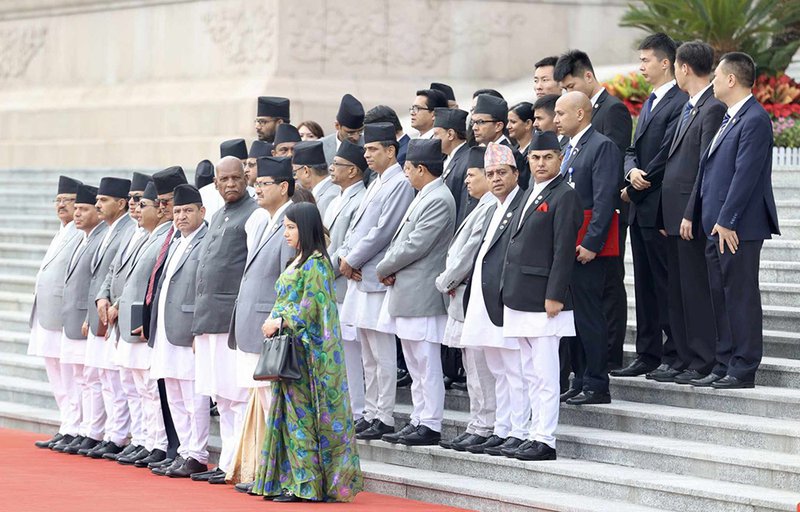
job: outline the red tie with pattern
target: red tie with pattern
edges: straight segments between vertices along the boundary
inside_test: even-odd
[[[149,306],[152,301],[155,284],[156,275],[158,270],[163,264],[174,234],[174,225],[170,227],[170,228],[159,252],[156,263],[151,273],[148,285],[146,296],[145,304]]]

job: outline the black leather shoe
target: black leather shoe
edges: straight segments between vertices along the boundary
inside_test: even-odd
[[[420,425],[414,432],[400,437],[399,443],[409,446],[424,446],[437,445],[441,439],[441,433],[433,430],[426,426]]]
[[[584,391],[583,393],[566,401],[566,404],[571,405],[580,405],[603,404],[607,404],[611,403],[611,398],[610,393],[606,392]]]
[[[568,390],[560,395],[560,401],[561,403],[565,402],[569,399],[574,397],[580,394],[581,392],[582,391],[574,388],[569,388]]]
[[[119,464],[126,465],[133,465],[138,461],[143,460],[150,456],[150,452],[146,448],[142,447],[138,451],[130,455],[126,456],[120,456],[116,459]]]
[[[49,439],[41,441],[37,441],[34,443],[37,448],[47,449],[51,447],[63,439],[64,435],[58,433]]]
[[[208,468],[206,464],[202,463],[189,456],[179,468],[174,469],[170,469],[165,472],[165,475],[172,478],[188,478],[193,474],[208,471]]]
[[[197,473],[191,475],[191,479],[194,481],[208,481],[209,478],[221,475],[226,475],[220,468],[214,468],[216,469],[201,472]]]
[[[211,484],[216,485],[227,484],[226,475],[225,473],[221,473],[211,477],[208,479],[208,483]]]
[[[712,373],[700,379],[690,380],[689,384],[696,387],[709,387],[715,382],[723,378],[723,376]]]
[[[118,453],[108,452],[103,454],[102,458],[115,461],[124,456],[126,457],[135,453],[136,453],[142,449],[142,447],[138,445],[128,444],[123,450]]]
[[[451,448],[457,451],[464,452],[469,448],[467,447],[478,445],[484,443],[488,438],[476,434],[472,434],[460,441],[452,443]]]
[[[516,451],[516,449],[525,441],[515,437],[508,436],[502,445],[491,447],[485,448],[483,453],[493,456],[500,456],[504,455],[503,449]]]
[[[65,453],[74,454],[72,455],[79,454],[84,455],[99,445],[101,442],[88,437],[85,437],[79,446],[71,446],[63,451]]]
[[[681,371],[671,367],[666,367],[668,368],[662,371],[656,370],[646,375],[646,378],[660,382],[674,382],[674,378],[681,373]]]
[[[252,490],[254,486],[254,482],[242,482],[234,485],[235,490],[238,492],[253,495]]]
[[[712,383],[711,386],[716,389],[745,389],[754,388],[755,386],[754,382],[750,381],[745,381],[737,378],[731,375],[726,375],[726,376]]]
[[[376,418],[370,427],[366,430],[356,435],[356,438],[360,440],[377,440],[381,439],[383,435],[394,432],[394,427],[385,424]]]
[[[177,470],[182,466],[185,461],[182,457],[178,455],[170,464],[165,464],[155,467],[151,471],[152,473],[157,475],[162,476],[166,475],[166,472],[170,470]]]
[[[78,444],[84,439],[80,436],[74,436],[67,434],[61,440],[54,444],[50,448],[51,450],[60,452],[62,451],[71,444],[77,440]]]
[[[272,501],[281,503],[296,502],[307,501],[289,492],[283,491],[279,496],[272,498]]]
[[[451,378],[447,376],[444,376],[443,379],[444,388],[447,390],[451,389],[452,386],[455,381]]]
[[[680,384],[687,385],[693,380],[699,380],[707,376],[702,374],[696,370],[687,369],[682,372],[674,377],[673,382]]]
[[[400,431],[388,433],[382,436],[381,440],[391,443],[396,443],[400,442],[401,438],[414,432],[417,427],[409,423],[407,423]]]
[[[464,432],[452,439],[446,440],[442,439],[439,443],[439,446],[446,449],[452,449],[452,444],[461,441],[471,435],[465,432]]]
[[[648,379],[652,379],[654,375],[659,373],[670,369],[670,365],[663,363],[665,364],[660,364],[658,367],[651,371],[646,374],[645,373],[645,378]]]
[[[516,459],[528,461],[556,460],[556,450],[545,444],[537,441],[535,441],[525,449],[521,449],[516,452],[514,456]]]
[[[476,454],[482,454],[486,448],[491,448],[499,446],[503,444],[506,440],[505,438],[501,438],[495,435],[492,435],[484,442],[480,444],[466,447],[466,451]]]
[[[123,451],[123,447],[120,446],[112,442],[109,441],[105,443],[105,446],[99,447],[87,453],[87,456],[94,459],[98,459],[102,458],[107,453],[114,453],[118,454]]]
[[[403,369],[398,368],[397,373],[397,387],[407,387],[412,383],[412,379],[408,371]]]
[[[505,443],[499,447],[491,450],[499,450],[502,455],[513,459],[518,450],[523,447],[527,448],[532,442],[528,440],[518,440],[517,438],[509,437]],[[512,442],[510,441],[515,440]]]
[[[358,434],[368,429],[371,425],[371,423],[365,419],[361,418],[355,422],[354,426],[356,434]]]
[[[656,369],[657,366],[649,365],[638,359],[633,360],[627,367],[617,370],[610,371],[610,375],[616,377],[632,377],[646,374]]]
[[[158,464],[163,462],[166,458],[166,454],[163,450],[157,449],[153,449],[148,456],[143,459],[138,460],[133,463],[135,467],[144,468],[149,467],[150,464]]]

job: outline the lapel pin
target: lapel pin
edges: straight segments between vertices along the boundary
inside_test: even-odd
[[[229,218],[230,217],[225,217],[224,220],[224,222],[228,222]]]

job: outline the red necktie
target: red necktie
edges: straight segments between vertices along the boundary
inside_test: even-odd
[[[155,284],[156,274],[163,264],[173,237],[174,231],[174,225],[170,227],[170,228],[159,252],[156,263],[151,273],[148,285],[146,296],[145,304],[149,306],[152,301]]]

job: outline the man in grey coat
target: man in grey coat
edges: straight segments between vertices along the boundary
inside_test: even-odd
[[[338,309],[342,309],[347,289],[347,278],[341,274],[339,267],[338,251],[342,245],[354,217],[360,206],[365,194],[365,187],[363,181],[363,173],[368,170],[363,147],[344,140],[338,150],[331,166],[331,181],[341,189],[341,193],[332,201],[322,220],[330,235],[329,252],[336,277],[335,286]],[[361,344],[356,327],[349,324],[341,323],[341,334],[348,380],[348,386],[355,425],[357,434],[368,428],[369,424],[363,417],[365,405],[364,400],[365,394]]]
[[[377,318],[387,289],[377,278],[376,266],[382,259],[394,234],[401,222],[406,209],[413,199],[414,192],[396,159],[398,147],[394,125],[386,122],[365,125],[365,158],[369,166],[377,175],[370,183],[361,205],[356,213],[344,242],[337,252],[340,271],[348,280],[348,287],[341,313],[341,323],[356,326],[362,345],[366,392],[364,417],[372,426],[356,435],[360,439],[380,439],[383,435],[395,431],[393,414],[396,391],[397,355],[394,335],[377,330]]]
[[[65,176],[60,176],[54,203],[60,226],[49,246],[36,277],[34,300],[30,318],[31,335],[27,355],[43,357],[45,369],[60,413],[61,423],[58,432],[51,439],[34,443],[38,448],[50,448],[68,433],[65,415],[68,401],[67,389],[72,387],[72,372],[63,371],[60,361],[61,337],[63,328],[62,315],[62,298],[67,266],[81,239],[81,234],[74,226],[73,217],[77,187],[81,182]]]
[[[68,402],[65,429],[67,433],[61,441],[53,446],[54,450],[74,454],[80,449],[92,449],[103,439],[103,421],[93,422],[90,412],[94,408],[103,409],[102,397],[98,394],[92,394],[85,379],[86,332],[84,328],[87,315],[92,256],[102,240],[108,228],[107,224],[101,222],[95,205],[97,188],[80,184],[76,190],[74,221],[76,229],[82,232],[80,237],[81,241],[68,262],[63,291],[62,312],[63,331],[60,356],[62,372],[72,375],[72,379],[68,380]]]
[[[443,171],[443,163],[440,139],[415,139],[410,142],[404,171],[409,183],[419,192],[406,211],[401,224],[395,232],[388,250],[376,269],[381,282],[388,287],[379,317],[378,329],[396,335],[400,338],[407,366],[413,380],[411,389],[413,408],[409,424],[397,433],[383,435],[384,440],[410,445],[431,445],[440,442],[444,403],[444,389],[440,346],[447,320],[447,313],[442,295],[435,287],[432,277],[442,272],[445,268],[448,245],[454,231],[456,214],[455,202],[450,191],[440,177]]]
[[[361,102],[350,94],[345,94],[341,100],[334,124],[334,132],[322,138],[321,141],[323,145],[325,159],[328,165],[332,164],[335,156],[342,142],[346,140],[352,143],[357,144],[364,142],[362,136],[364,128],[365,111]]]
[[[332,183],[328,171],[329,166],[326,162],[322,142],[318,141],[305,141],[297,144],[294,149],[291,162],[295,177],[299,185],[312,193],[321,215],[323,219],[327,208],[333,199],[339,195],[340,190],[338,186]]]

